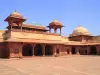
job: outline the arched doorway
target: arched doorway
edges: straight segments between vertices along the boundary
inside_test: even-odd
[[[84,53],[82,49],[82,46],[79,50],[79,54],[81,55],[85,55],[82,53]]]
[[[46,45],[45,48],[45,55],[53,55],[53,53],[52,46],[50,45]]]
[[[87,50],[85,48],[85,55],[87,55]]]
[[[32,56],[33,54],[33,50],[32,52],[33,48],[30,44],[26,44],[28,45],[24,45],[22,48],[22,55],[25,56]]]
[[[81,50],[79,48],[79,53],[81,56]]]
[[[56,52],[58,55],[59,53],[59,49],[57,47]]]
[[[71,49],[72,54],[76,54],[76,52],[75,47],[72,47],[72,51]]]
[[[70,52],[68,48],[67,50],[67,54],[71,53]]]
[[[2,49],[1,52],[1,57],[4,58],[9,58],[10,52],[9,54],[9,49]]]
[[[37,56],[42,56],[43,54],[43,49],[41,45],[39,44],[37,44],[34,48],[34,55]]]
[[[91,46],[90,51],[91,56],[92,55],[96,55],[97,54],[96,47],[95,46]]]

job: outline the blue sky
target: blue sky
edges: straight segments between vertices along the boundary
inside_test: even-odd
[[[1,0],[0,3],[0,29],[6,29],[4,28],[8,25],[7,24],[4,20],[7,16],[15,10],[21,14],[26,18],[28,19],[27,22],[30,23],[36,22],[42,24],[40,25],[44,25],[47,26],[51,21],[56,20],[60,21],[65,26],[62,30],[62,35],[66,36],[71,33],[72,33],[72,32],[78,25],[82,25],[84,27],[88,29],[88,31],[94,35],[100,35],[100,0]]]

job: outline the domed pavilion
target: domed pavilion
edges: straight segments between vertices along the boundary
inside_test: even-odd
[[[90,34],[88,30],[80,25],[78,27],[73,30],[72,34],[70,34],[69,38],[70,36],[70,40],[78,41],[82,41],[85,40],[85,41],[89,39],[92,39],[92,35],[91,32]]]
[[[71,35],[72,36],[78,36],[82,35],[91,36],[91,35],[86,28],[85,28],[80,25],[78,27],[74,29]]]
[[[51,32],[51,29],[54,29],[54,33],[56,33],[57,29],[60,29],[60,36],[61,34],[61,30],[63,26],[62,23],[58,22],[60,21],[55,20],[53,21],[50,23],[49,22],[49,26],[46,27],[49,27],[49,31]]]

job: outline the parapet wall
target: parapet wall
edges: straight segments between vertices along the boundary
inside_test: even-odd
[[[11,34],[11,38],[15,38],[24,39],[35,39],[46,40],[50,40],[54,41],[52,40],[57,41],[68,41],[68,38],[63,37],[59,35],[53,35],[49,34],[51,35],[47,34],[38,34],[40,33],[36,34],[38,33],[34,33],[20,32],[13,32],[12,30]]]

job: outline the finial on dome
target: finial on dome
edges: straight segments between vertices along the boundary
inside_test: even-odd
[[[16,12],[17,12],[16,9],[15,9],[13,13]]]
[[[16,8],[15,11],[13,12],[16,12]]]
[[[15,10],[11,15],[14,14],[14,15],[18,15],[23,16],[20,14]]]
[[[57,20],[53,20],[53,22],[59,22]]]
[[[78,27],[83,27],[80,25],[78,25]]]

